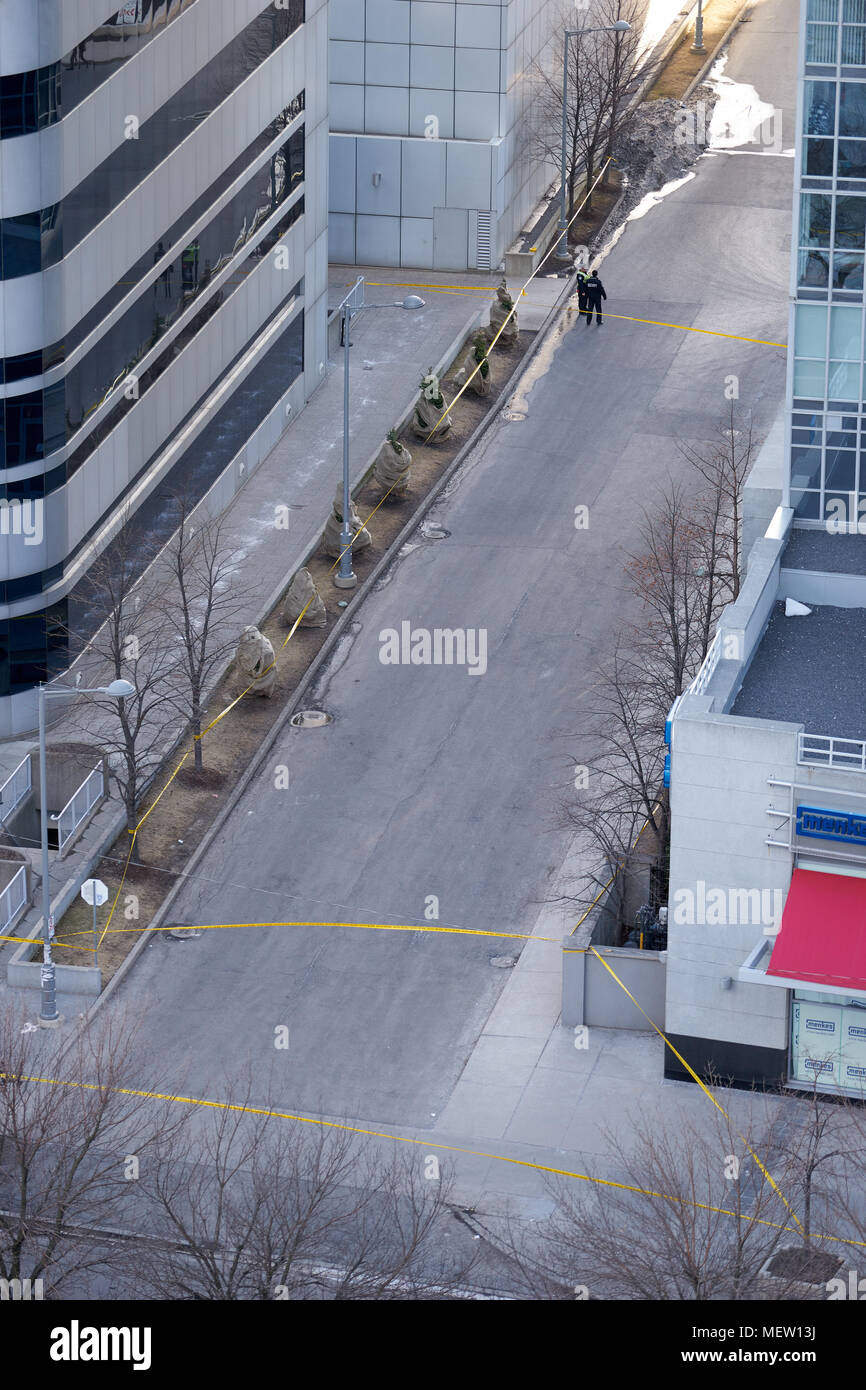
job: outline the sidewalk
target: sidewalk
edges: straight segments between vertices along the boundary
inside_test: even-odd
[[[421,377],[428,369],[454,354],[476,324],[486,323],[499,275],[332,266],[329,275],[329,307],[335,308],[360,273],[368,278],[367,303],[390,304],[415,291],[425,300],[425,307],[417,312],[361,313],[353,324],[350,375],[350,454],[353,485],[363,477],[389,430],[413,403]],[[320,536],[342,473],[343,425],[343,353],[338,349],[336,362],[330,362],[324,384],[233,500],[227,512],[228,530],[243,551],[243,581],[250,603],[236,619],[237,630],[264,617]],[[66,857],[51,866],[51,902],[75,893],[97,859],[121,830],[125,820],[118,801],[113,798],[103,803]],[[561,278],[535,278],[518,307],[521,328],[538,329],[565,284]],[[35,736],[0,742],[0,781],[9,775],[37,741]],[[33,862],[34,900],[13,928],[15,936],[26,936],[42,917],[39,863]],[[82,738],[82,704],[74,728],[61,710],[49,731],[50,743]],[[0,942],[0,993],[5,987],[6,966],[17,945]],[[290,530],[275,527],[275,507],[290,507]],[[96,708],[87,723],[89,737],[99,743],[101,714]],[[64,1013],[76,1015],[87,1001],[83,996],[61,1003]],[[30,991],[17,990],[14,997],[23,999]]]

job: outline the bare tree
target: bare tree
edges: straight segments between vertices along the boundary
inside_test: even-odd
[[[679,452],[704,480],[702,530],[708,541],[712,537],[712,548],[707,543],[708,582],[716,581],[723,603],[735,601],[740,591],[742,562],[741,541],[744,487],[753,463],[754,445],[751,420],[740,426],[732,400],[727,420],[719,426],[718,441],[701,448],[680,443]],[[713,605],[708,605],[708,616]]]
[[[629,118],[629,103],[651,70],[640,52],[641,13],[638,0],[601,0],[594,10],[592,25],[576,23],[574,9],[563,6],[557,18],[556,32],[561,36],[544,57],[534,62],[530,75],[536,92],[532,108],[532,130],[527,142],[533,154],[558,167],[566,183],[568,221],[572,219],[581,189],[589,190],[600,165],[610,155]],[[565,170],[562,166],[563,67],[567,63]],[[616,21],[631,23],[631,32],[609,32]],[[591,211],[592,199],[588,191],[586,210]],[[572,37],[565,39],[566,31],[572,31]]]
[[[203,764],[201,733],[209,684],[225,665],[237,642],[236,621],[250,595],[233,584],[239,568],[236,546],[227,539],[225,515],[193,523],[189,519],[190,508],[186,496],[181,494],[176,500],[178,511],[178,528],[161,557],[171,577],[165,591],[163,614],[167,629],[180,645],[179,681],[183,688],[176,703],[189,722],[194,741],[194,767],[200,771]]]
[[[125,678],[135,687],[135,693],[122,699],[94,696],[86,703],[99,711],[98,741],[109,757],[109,766],[126,809],[128,829],[133,830],[137,822],[136,810],[143,790],[164,757],[167,734],[173,718],[172,702],[176,695],[177,653],[166,634],[164,590],[152,572],[139,580],[140,562],[139,545],[127,518],[109,551],[97,558],[84,583],[90,605],[104,619],[93,637],[84,643],[71,634],[87,654],[88,669],[99,671],[107,682]],[[74,722],[92,735],[94,722],[91,708],[75,705]]]
[[[151,1167],[145,1183],[160,1244],[141,1254],[139,1288],[153,1297],[185,1300],[382,1299],[448,1296],[467,1276],[471,1263],[441,1254],[437,1236],[439,1222],[449,1216],[447,1180],[426,1175],[421,1152],[380,1154],[354,1134],[268,1113],[272,1106],[254,1102],[250,1075],[229,1084],[230,1105],[192,1117],[179,1144],[174,1135]]]
[[[696,673],[707,651],[706,624],[707,593],[703,568],[706,539],[693,501],[682,484],[669,481],[651,509],[644,512],[639,531],[641,547],[627,562],[626,572],[632,594],[640,601],[640,617],[630,630],[635,659],[645,673],[647,685],[662,721],[675,698],[683,692]]]
[[[641,665],[624,649],[620,639],[610,660],[596,674],[584,745],[593,749],[592,755],[574,757],[581,774],[561,804],[558,822],[579,835],[587,847],[586,868],[572,895],[581,906],[589,906],[610,883],[609,909],[622,915],[635,900],[646,901],[648,882],[650,900],[663,901],[670,833],[668,796],[663,786],[664,749],[655,694]]]
[[[136,1172],[158,1138],[168,1142],[176,1119],[168,1111],[142,1096],[124,1092],[133,1060],[141,1065],[136,1023],[125,1013],[104,1014],[100,1023],[79,1031],[73,1040],[28,1026],[21,1012],[8,1008],[0,1015],[0,1276],[6,1280],[42,1280],[47,1297],[86,1297],[90,1282],[126,1256],[104,1236],[121,1225],[137,1189]]]
[[[653,1301],[768,1300],[805,1296],[795,1280],[767,1279],[761,1273],[768,1260],[789,1239],[793,1216],[785,1198],[783,1181],[769,1182],[766,1173],[766,1138],[763,1127],[748,1125],[741,1130],[729,1117],[716,1113],[715,1121],[692,1121],[683,1114],[669,1121],[644,1111],[635,1116],[628,1141],[605,1129],[605,1136],[617,1169],[618,1184],[596,1186],[559,1177],[550,1184],[557,1212],[532,1241],[513,1227],[508,1244],[525,1284],[537,1298],[574,1298],[576,1290],[589,1299],[632,1299]]]

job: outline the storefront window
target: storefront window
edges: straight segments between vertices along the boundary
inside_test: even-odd
[[[791,1030],[791,1078],[811,1085],[827,1086],[859,1092],[866,1090],[866,996],[839,996],[796,990],[792,1003]]]

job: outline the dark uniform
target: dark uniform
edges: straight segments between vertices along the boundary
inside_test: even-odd
[[[578,300],[578,306],[581,316],[585,315],[587,307],[587,297],[586,284],[589,273],[583,268],[579,268],[576,273],[576,277]]]
[[[586,282],[587,307],[586,318],[587,327],[591,324],[593,311],[595,311],[597,324],[602,324],[602,312],[601,301],[606,298],[605,290],[597,274],[593,272]]]

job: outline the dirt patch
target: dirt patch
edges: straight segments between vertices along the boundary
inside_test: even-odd
[[[156,780],[156,788],[166,787],[161,796],[155,791],[146,805],[153,807],[136,836],[134,854],[123,877],[129,851],[129,834],[125,831],[92,871],[109,889],[108,903],[96,911],[100,936],[116,898],[110,929],[98,946],[98,961],[105,985],[122,964],[207,832],[250,761],[287,704],[343,611],[338,604],[349,595],[333,585],[337,563],[317,551],[306,563],[327,609],[326,628],[299,628],[285,646],[290,626],[282,620],[280,602],[260,627],[275,646],[277,679],[271,698],[248,695],[203,737],[203,768],[198,772],[192,765],[192,740],[182,744]],[[352,559],[359,586],[350,593],[357,596],[370,573],[482,419],[501,406],[501,391],[534,339],[534,333],[521,331],[514,346],[496,346],[490,358],[490,393],[480,398],[469,388],[454,407],[452,428],[440,443],[426,444],[405,430],[401,438],[412,454],[410,489],[406,499],[384,498],[382,490],[368,479],[354,493],[357,506],[373,537],[373,544]],[[90,965],[93,960],[92,910],[79,897],[57,924],[54,954],[58,964]],[[241,692],[243,685],[231,671],[211,698],[207,718],[213,721]],[[456,391],[447,389],[450,372],[466,353],[463,345],[451,369],[441,375],[446,398],[453,401]],[[171,925],[180,929],[193,924],[177,922]]]
[[[572,224],[569,230],[569,244],[573,247],[590,245],[619,197],[623,187],[623,174],[621,168],[611,165],[601,182],[592,193],[590,204]],[[575,200],[579,204],[585,193],[585,189]]]
[[[695,54],[690,51],[695,35],[694,25],[690,23],[686,32],[648,93],[648,101],[666,97],[681,99],[743,7],[742,0],[711,0],[703,6],[703,42],[706,52],[702,54]]]

